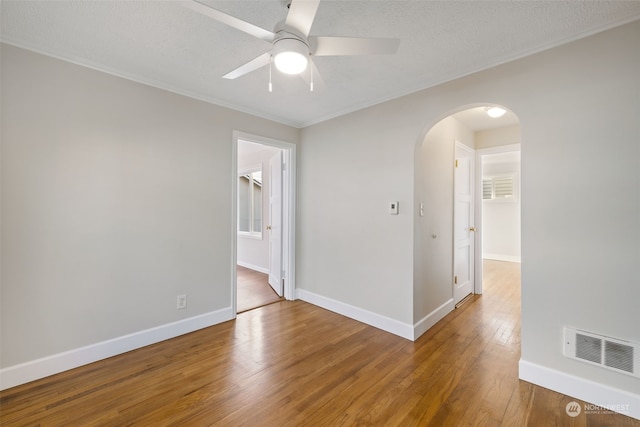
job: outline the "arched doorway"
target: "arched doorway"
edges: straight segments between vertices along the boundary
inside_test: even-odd
[[[501,151],[519,151],[520,137],[520,127],[518,117],[503,106],[505,113],[502,117],[492,118],[487,115],[487,109],[495,104],[477,104],[463,107],[436,123],[426,134],[421,144],[417,145],[415,160],[415,200],[419,214],[415,219],[414,308],[414,317],[416,321],[439,311],[444,315],[465,299],[466,294],[482,293],[482,273],[483,201],[487,200],[483,190],[483,182],[487,183],[483,173],[482,160]],[[470,208],[467,217],[459,218],[461,204],[456,186],[456,162],[461,167],[463,162],[457,146],[471,153],[465,176],[469,186]],[[455,295],[456,285],[465,284],[468,292],[461,290]],[[519,185],[519,172],[516,180],[512,178],[512,185]],[[467,241],[468,247],[460,247],[460,241]]]

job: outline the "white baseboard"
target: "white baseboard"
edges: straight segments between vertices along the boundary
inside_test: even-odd
[[[449,313],[455,309],[454,299],[451,299],[434,310],[414,325],[414,336],[413,340],[417,339],[440,320],[446,316]]]
[[[237,265],[256,271],[266,274],[269,274],[269,269],[267,268],[240,261],[237,261]]]
[[[0,370],[0,391],[19,385],[55,374],[152,344],[233,319],[233,311],[231,306],[223,309],[174,322],[98,343],[5,368]]]
[[[618,389],[535,364],[521,359],[519,363],[519,378],[523,380],[563,394],[576,398],[597,406],[640,420],[640,395]],[[589,410],[588,406],[582,410]]]
[[[520,256],[516,256],[497,254],[489,254],[483,253],[482,258],[485,259],[501,261],[512,262],[517,263],[521,263],[521,258]]]
[[[414,333],[412,325],[401,322],[358,307],[354,306],[298,288],[297,293],[297,298],[328,310],[345,316],[409,340],[414,340]]]

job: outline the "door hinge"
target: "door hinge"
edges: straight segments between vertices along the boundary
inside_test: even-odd
[[[455,167],[458,168],[459,166],[459,161],[457,158],[455,161]]]
[[[458,275],[454,276],[454,284],[457,284],[458,283],[458,279],[457,276]]]

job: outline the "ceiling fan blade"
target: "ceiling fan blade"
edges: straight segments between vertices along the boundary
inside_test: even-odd
[[[179,3],[194,11],[202,14],[220,22],[260,39],[271,42],[275,39],[276,34],[248,22],[242,20],[210,7],[196,0]]]
[[[228,79],[235,79],[269,64],[271,60],[271,52],[267,52],[247,63],[224,75],[223,78]]]
[[[301,32],[304,37],[308,36],[318,8],[320,0],[292,0],[290,7],[285,23]]]
[[[397,51],[400,40],[396,39],[370,38],[334,37],[315,37],[311,36],[309,40],[311,44],[312,51],[315,56],[332,56],[355,55],[386,54],[393,54]]]

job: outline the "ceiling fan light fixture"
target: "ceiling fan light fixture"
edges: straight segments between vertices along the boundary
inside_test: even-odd
[[[502,108],[496,107],[486,107],[485,109],[488,116],[492,118],[498,118],[503,116],[506,112],[506,110]]]
[[[308,64],[309,48],[305,43],[297,39],[290,38],[286,39],[281,39],[274,44],[273,53],[273,58],[276,68],[280,71],[287,74],[300,74],[306,69]]]

